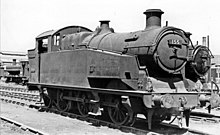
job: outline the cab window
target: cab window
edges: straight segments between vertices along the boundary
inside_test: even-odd
[[[59,33],[55,35],[54,38],[54,44],[55,46],[59,46],[60,44],[60,34]]]

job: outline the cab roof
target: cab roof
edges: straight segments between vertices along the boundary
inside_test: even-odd
[[[56,30],[52,30],[46,31],[37,36],[36,39],[42,38],[50,36],[52,36],[58,32],[68,28],[80,28],[78,29],[82,28],[87,30],[91,32],[93,32],[91,30],[85,27],[73,25],[74,26],[70,26],[64,27],[60,29]]]

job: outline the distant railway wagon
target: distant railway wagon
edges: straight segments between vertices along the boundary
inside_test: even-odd
[[[211,80],[212,80],[218,84],[220,85],[220,65],[215,65],[215,66],[211,68]]]
[[[212,93],[200,93],[195,84],[210,70],[212,54],[206,46],[194,46],[191,41],[190,36],[192,34],[176,27],[166,26],[161,26],[161,16],[164,12],[159,9],[150,9],[143,12],[146,16],[146,25],[145,29],[133,32],[125,33],[116,33],[113,28],[109,28],[109,21],[100,21],[100,27],[93,31],[85,27],[75,25],[62,28],[58,30],[47,31],[36,37],[36,46],[33,50],[28,50],[28,56],[30,69],[29,70],[30,75],[28,85],[30,87],[37,87],[41,93],[41,95],[44,100],[45,106],[49,108],[53,106],[62,111],[78,110],[76,111],[86,118],[90,113],[108,116],[114,123],[120,125],[132,125],[135,121],[137,114],[141,114],[145,115],[149,130],[154,122],[160,122],[164,120],[170,120],[171,116],[179,116],[180,119],[185,118],[188,127],[190,113],[192,109],[204,102],[209,104],[210,108],[218,107],[220,101],[219,95]]]

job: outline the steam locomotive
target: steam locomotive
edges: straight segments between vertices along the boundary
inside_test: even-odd
[[[18,62],[16,62],[16,59],[13,59],[13,62],[10,64],[0,65],[0,78],[5,78],[5,82],[7,83],[9,82],[13,82],[18,84],[22,84],[25,85],[28,81],[29,72],[27,71],[29,70],[28,63],[29,63],[28,60],[21,60]]]
[[[196,87],[196,83],[200,78],[206,74],[210,67],[212,54],[206,46],[193,46],[189,36],[192,34],[181,29],[169,26],[165,26],[161,27],[161,16],[164,12],[159,9],[150,9],[143,12],[146,16],[146,29],[128,33],[116,33],[113,28],[109,28],[109,20],[100,21],[100,26],[94,31],[82,26],[70,26],[55,30],[47,31],[36,37],[36,49],[28,50],[29,66],[30,75],[28,84],[29,88],[34,87],[38,88],[47,108],[54,106],[61,111],[75,111],[85,117],[91,114],[108,116],[113,123],[120,125],[132,125],[135,121],[137,114],[141,114],[145,116],[148,123],[148,128],[151,129],[153,123],[171,119],[171,116],[177,116],[181,119],[185,117],[187,127],[189,124],[189,118],[191,110],[204,102],[210,104],[211,108],[218,106],[220,101],[219,96],[214,93],[200,93],[198,88]]]

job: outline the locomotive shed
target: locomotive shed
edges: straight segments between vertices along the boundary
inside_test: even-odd
[[[2,95],[12,97],[33,96],[37,99],[41,98],[44,103],[40,111],[57,112],[62,115],[68,115],[100,123],[99,118],[106,118],[113,127],[126,127],[130,129],[136,126],[147,128],[147,132],[156,130],[156,133],[166,133],[165,130],[169,130],[168,126],[163,128],[158,126],[165,121],[172,122],[172,117],[175,122],[182,135],[183,134],[191,131],[180,127],[193,127],[191,120],[191,112],[196,108],[206,107],[210,112],[220,106],[219,89],[203,91],[197,84],[200,83],[205,83],[203,78],[209,71],[212,64],[210,60],[214,57],[208,47],[203,45],[194,45],[191,40],[191,33],[179,28],[167,25],[162,26],[161,22],[163,11],[159,9],[149,9],[144,12],[146,20],[146,25],[144,29],[125,33],[117,33],[111,28],[108,20],[100,20],[100,26],[93,31],[84,26],[74,25],[64,27],[57,30],[52,30],[46,31],[38,35],[35,40],[35,48],[28,50],[28,84],[27,82],[28,92],[20,92],[1,90]],[[74,132],[69,128],[73,126],[63,122],[59,122],[58,117],[48,122],[49,117],[54,114],[47,113],[44,117],[43,113],[38,112],[41,120],[45,122],[41,125],[48,125],[48,133],[55,129],[64,132]],[[215,130],[218,125],[218,120],[208,130]],[[27,94],[33,90],[40,92],[36,94]],[[54,127],[50,127],[52,123],[59,124]],[[29,121],[21,115],[24,122]],[[5,105],[5,112],[10,112]],[[159,132],[160,129],[166,129]],[[144,116],[141,118],[137,116]],[[207,126],[206,123],[202,124]],[[41,123],[40,121],[35,123]],[[36,100],[31,101],[36,102]]]

